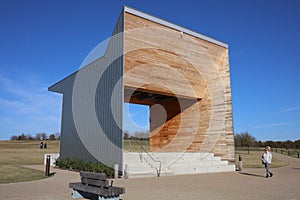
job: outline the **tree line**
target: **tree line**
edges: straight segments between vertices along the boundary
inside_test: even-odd
[[[251,135],[247,132],[245,132],[243,133],[235,134],[234,138],[235,142],[235,147],[247,147],[249,150],[249,147],[262,147],[269,146],[273,148],[277,148],[294,149],[300,149],[300,140],[290,141],[292,140],[280,141],[274,141],[270,140],[266,141],[257,141],[256,138]]]
[[[136,131],[132,133],[129,133],[129,131],[125,131],[123,137],[124,135],[124,139],[131,140],[145,140],[149,141],[150,139],[150,135],[149,131]]]
[[[24,133],[17,135],[12,135],[10,138],[10,140],[60,140],[60,134],[58,131],[57,133],[53,133],[48,136],[46,133],[36,133],[35,137],[30,134],[24,134]]]
[[[273,148],[297,149],[300,149],[300,140],[293,141],[289,140],[283,141],[274,141],[270,140],[266,141],[257,141],[257,139],[247,132],[245,132],[241,133],[235,134],[234,139],[235,143],[235,147],[245,147],[249,149],[251,147],[261,147],[270,146]],[[30,134],[24,134],[24,133],[17,135],[12,135],[9,140],[60,140],[60,134],[58,131],[57,133],[53,133],[48,136],[46,133],[37,133],[34,137]],[[130,139],[149,140],[150,135],[148,131],[138,131],[130,134],[128,131],[124,131],[124,139]]]

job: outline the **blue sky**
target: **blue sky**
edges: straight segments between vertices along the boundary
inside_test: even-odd
[[[7,139],[13,134],[25,133],[34,135],[39,132],[53,133],[60,130],[60,123],[62,96],[47,91],[48,87],[78,69],[86,56],[95,46],[110,36],[114,27],[123,5],[127,5],[166,20],[225,42],[229,44],[231,71],[234,123],[234,128],[236,133],[247,131],[259,140],[293,140],[300,139],[300,30],[300,1],[294,0],[278,0],[224,1],[219,0],[205,1],[200,0],[170,1],[123,0],[89,1],[80,0],[72,1],[45,0],[41,1],[17,0],[0,0],[0,140]],[[125,129],[130,131],[137,130],[146,130],[148,126],[149,112],[146,107],[133,106],[125,108],[125,114],[129,109],[131,117],[125,117]],[[129,122],[133,119],[134,123]]]

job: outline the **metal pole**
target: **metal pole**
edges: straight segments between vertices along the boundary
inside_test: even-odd
[[[119,166],[120,165],[116,164],[114,166],[114,178],[117,179],[118,177]]]
[[[242,157],[243,156],[239,155],[239,161],[238,168],[239,166],[239,171],[242,171],[242,164],[243,166],[242,161]]]
[[[126,179],[130,178],[129,177],[128,173],[129,169],[128,168],[128,164],[125,164],[124,177]]]
[[[47,155],[46,162],[46,169],[45,176],[50,176],[50,155]]]

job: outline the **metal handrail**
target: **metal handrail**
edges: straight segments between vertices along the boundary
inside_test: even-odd
[[[149,152],[135,139],[133,140],[140,146],[141,150],[142,150],[149,156],[153,162],[158,162],[159,164],[159,168],[156,167],[152,165],[152,167],[154,167],[156,169],[157,173],[157,177],[160,177],[161,169],[161,161],[159,160],[157,160],[150,155],[152,154],[149,154]],[[142,155],[141,156],[142,151],[140,153],[141,157]],[[149,162],[148,163],[151,165]]]

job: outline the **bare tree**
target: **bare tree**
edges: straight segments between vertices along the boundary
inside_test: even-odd
[[[135,138],[137,138],[141,140],[149,140],[150,135],[148,131],[135,131],[137,132],[133,132],[135,133],[133,134]]]
[[[37,133],[35,137],[35,140],[41,140],[42,138],[42,133]]]
[[[42,133],[42,140],[46,140],[47,138],[47,134],[46,133]]]
[[[14,135],[13,134],[10,138],[10,140],[17,140],[18,138],[18,136]]]
[[[26,136],[26,140],[33,140],[34,138],[30,135],[32,134],[27,134]]]
[[[129,133],[125,132],[124,135],[124,139],[129,139]]]
[[[295,147],[298,149],[300,149],[300,140],[296,140],[295,143]]]
[[[25,134],[23,133],[18,136],[18,140],[25,140],[26,138]]]
[[[58,140],[60,140],[60,132],[56,132],[55,134],[55,138]]]

